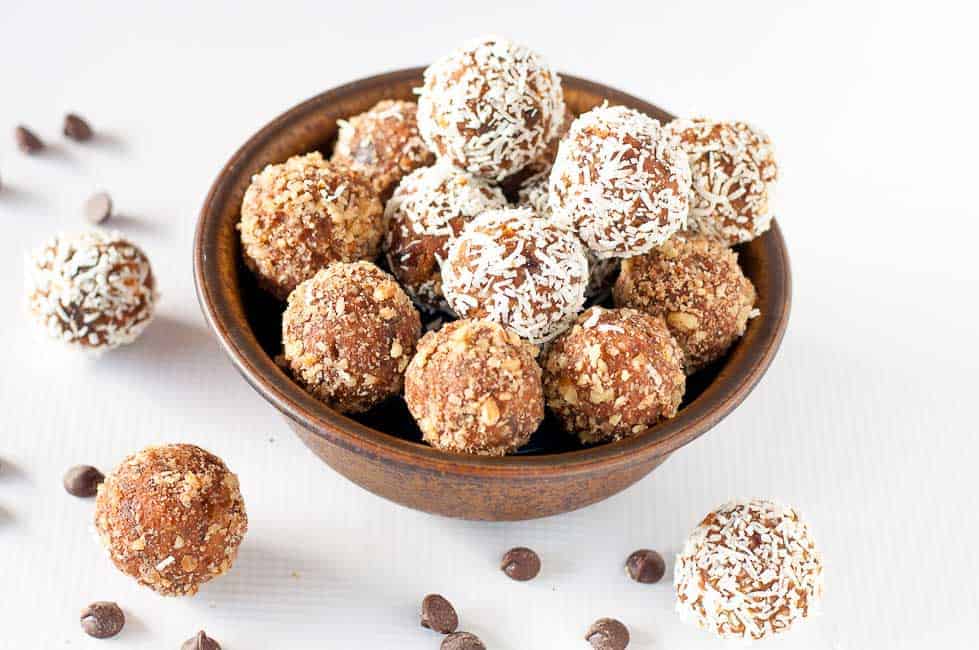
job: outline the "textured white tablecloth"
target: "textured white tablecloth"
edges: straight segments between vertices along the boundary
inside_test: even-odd
[[[975,119],[976,11],[934,1],[919,11],[884,2],[852,3],[639,3],[631,9],[602,1],[523,9],[523,3],[426,3],[424,12],[405,3],[158,3],[45,3],[5,0],[0,7],[0,298],[4,354],[0,381],[0,648],[173,648],[202,626],[228,649],[437,649],[439,638],[416,623],[417,603],[426,592],[442,592],[457,605],[463,625],[496,649],[586,649],[581,637],[594,618],[614,615],[631,627],[634,649],[718,648],[722,646],[674,617],[670,585],[640,586],[625,579],[620,564],[635,547],[658,547],[672,559],[688,531],[710,508],[734,496],[772,496],[796,505],[808,516],[826,558],[825,615],[766,648],[971,648],[977,609],[975,389],[977,369]],[[791,251],[795,281],[793,316],[782,351],[762,383],[737,412],[627,492],[580,512],[541,521],[512,524],[465,523],[414,513],[370,495],[329,471],[291,435],[281,417],[238,377],[204,326],[192,285],[191,243],[198,207],[223,161],[259,126],[293,104],[328,87],[385,70],[424,63],[469,37],[486,32],[504,32],[541,50],[561,70],[608,83],[681,113],[749,118],[769,131],[778,145],[783,171],[778,213]],[[189,441],[216,451],[240,476],[252,525],[233,571],[188,600],[161,599],[114,571],[90,532],[92,502],[68,497],[60,486],[62,471],[73,463],[93,463],[107,470],[128,453],[157,441]],[[113,224],[145,248],[158,272],[163,298],[159,318],[137,344],[92,362],[38,341],[22,312],[22,253],[54,232],[81,228],[80,205],[97,187],[110,190],[120,215]],[[125,632],[112,642],[91,641],[78,629],[78,609],[95,599],[117,600],[129,615]],[[528,585],[512,583],[496,569],[500,553],[517,544],[535,547],[543,556],[544,573]],[[67,142],[59,134],[62,115],[70,109],[88,117],[104,138],[90,146]],[[51,144],[46,154],[29,158],[17,152],[10,133],[25,121]]]

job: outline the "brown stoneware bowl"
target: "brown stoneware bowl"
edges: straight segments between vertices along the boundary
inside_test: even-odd
[[[400,397],[354,419],[332,411],[300,388],[273,360],[280,351],[281,304],[260,291],[241,261],[237,229],[241,201],[252,175],[267,165],[317,148],[329,155],[337,130],[337,120],[359,113],[385,98],[413,99],[413,89],[421,84],[422,68],[397,71],[350,83],[317,96],[289,110],[256,133],[231,158],[212,185],[201,212],[194,245],[195,278],[202,312],[231,360],[257,392],[285,415],[290,426],[309,448],[335,470],[371,492],[412,508],[453,517],[482,520],[522,520],[570,511],[605,499],[639,480],[665,461],[669,454],[712,428],[742,402],[765,373],[779,346],[788,321],[790,302],[790,272],[786,248],[777,223],[768,233],[739,249],[741,264],[757,288],[760,316],[750,321],[747,332],[724,359],[690,378],[685,403],[675,418],[627,440],[584,448],[548,418],[526,448],[514,456],[491,458],[447,454],[426,446]],[[605,101],[630,106],[666,122],[673,117],[662,109],[619,91],[570,76],[562,76],[567,103],[578,114]]]

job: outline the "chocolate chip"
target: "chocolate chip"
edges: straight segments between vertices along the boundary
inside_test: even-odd
[[[536,552],[528,548],[522,547],[517,547],[511,549],[504,554],[501,563],[501,570],[509,577],[514,580],[521,581],[527,581],[533,579],[539,574],[541,567],[541,562],[539,557]]]
[[[213,639],[207,636],[202,629],[198,634],[184,642],[181,647],[181,650],[221,650],[221,646]]]
[[[84,214],[87,221],[94,224],[99,224],[104,222],[111,216],[112,208],[112,200],[108,193],[104,192],[98,192],[90,197],[84,204]]]
[[[429,594],[422,600],[421,621],[422,626],[443,634],[448,634],[455,631],[458,626],[458,618],[455,610],[449,601],[439,594]]]
[[[456,632],[445,637],[440,646],[440,650],[486,650],[486,647],[478,637],[468,632]]]
[[[93,132],[89,124],[81,117],[75,114],[70,113],[65,116],[63,131],[64,135],[77,141],[82,142],[91,139]]]
[[[585,638],[595,650],[623,650],[628,646],[630,639],[628,630],[623,623],[615,619],[607,618],[601,618],[594,622],[586,633]]]
[[[24,153],[31,154],[38,152],[44,148],[44,144],[38,136],[24,126],[20,125],[15,128],[15,136],[18,146]]]
[[[123,629],[125,622],[125,615],[119,606],[115,602],[99,601],[91,604],[82,611],[80,619],[81,626],[85,633],[92,637],[101,639],[113,637]]]
[[[77,497],[91,497],[97,495],[97,486],[104,481],[105,477],[97,468],[87,465],[80,465],[71,467],[67,470],[63,478],[63,485],[66,491],[70,494]]]
[[[660,581],[664,576],[666,568],[664,559],[658,552],[648,549],[641,549],[632,553],[626,560],[625,569],[630,578],[640,583],[651,584]]]

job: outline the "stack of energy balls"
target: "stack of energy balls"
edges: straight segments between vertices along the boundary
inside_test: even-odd
[[[753,239],[768,230],[777,171],[770,139],[747,124],[699,119],[662,123],[634,109],[604,104],[575,117],[565,104],[560,78],[536,52],[500,37],[475,39],[426,69],[417,104],[392,98],[342,122],[331,159],[314,152],[269,166],[255,176],[243,200],[240,227],[243,257],[263,288],[288,303],[282,322],[283,362],[298,383],[333,409],[360,414],[402,393],[426,443],[445,451],[487,455],[511,454],[527,443],[549,409],[569,433],[589,444],[635,435],[678,412],[689,375],[723,356],[755,314],[755,288],[742,272],[732,246]],[[597,306],[611,293],[615,308]],[[422,316],[432,324],[422,336]]]

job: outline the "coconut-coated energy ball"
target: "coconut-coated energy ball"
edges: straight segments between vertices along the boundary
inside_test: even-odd
[[[246,513],[237,478],[219,458],[199,447],[186,443],[149,447],[124,459],[98,488],[95,510],[95,526],[101,541],[118,569],[165,596],[194,595],[201,584],[225,573],[231,568],[248,525]]]
[[[282,335],[285,361],[294,378],[309,392],[335,410],[347,413],[363,412],[401,391],[404,372],[414,352],[421,330],[420,318],[411,301],[394,279],[370,262],[333,263],[298,286],[290,295],[282,323]]]
[[[682,365],[682,352],[661,319],[632,309],[606,309],[596,306],[585,311],[570,330],[555,340],[546,352],[543,363],[543,380],[547,405],[558,418],[566,430],[576,435],[585,443],[615,440],[636,434],[676,414],[685,390],[685,377]]]
[[[450,241],[461,232],[465,224],[484,211],[507,206],[506,199],[500,190],[485,181],[451,165],[445,163],[417,170],[404,178],[386,205],[387,236],[385,242],[386,256],[389,268],[415,302],[426,311],[449,310],[442,294],[441,262],[446,256]]]
[[[387,200],[402,177],[421,167],[432,165],[435,156],[430,152],[419,134],[417,120],[417,105],[413,102],[394,100],[382,100],[367,111],[345,120],[338,120],[339,131],[331,161],[348,166],[368,178],[374,190],[383,200]]]
[[[549,170],[530,177],[523,182],[518,190],[517,197],[519,207],[528,207],[544,218],[552,218],[548,200],[549,194],[548,188]],[[586,247],[585,251],[589,267],[589,281],[586,290],[586,298],[591,299],[606,295],[611,286],[612,282],[619,267],[619,259],[615,258],[600,259]]]
[[[613,295],[616,306],[629,307],[662,317],[684,352],[686,372],[692,373],[722,356],[745,332],[747,321],[755,313],[756,290],[738,264],[737,254],[719,241],[702,235],[680,232],[647,254],[623,260],[620,274],[613,288]]]
[[[544,402],[541,387],[541,371],[535,359],[538,350],[524,341],[514,332],[490,321],[464,319],[448,323],[437,331],[428,332],[419,342],[417,352],[406,372],[405,400],[427,443],[441,450],[482,455],[504,455],[525,445],[544,417]]]
[[[767,500],[754,499],[733,501],[721,506],[706,516],[690,535],[676,561],[674,576],[677,612],[682,619],[718,636],[727,639],[758,640],[789,630],[796,622],[816,613],[822,597],[824,581],[822,561],[808,526],[796,509]]]
[[[662,128],[657,120],[635,110],[620,106],[604,105],[578,116],[562,141],[551,173],[549,200],[555,219],[574,227],[587,247],[599,258],[627,257],[644,253],[686,225],[691,179],[687,158],[677,139]]]
[[[718,121],[701,118],[675,120],[666,126],[667,130],[679,137],[681,146],[687,154],[692,174],[690,197],[689,224],[691,228],[722,240],[731,245],[752,240],[769,229],[773,216],[773,204],[778,172],[772,141],[764,132],[745,123],[734,121]]]
[[[453,242],[442,266],[443,291],[450,306],[461,317],[486,319],[503,324],[535,345],[548,341],[566,329],[583,307],[589,275],[587,259],[582,245],[572,233],[537,215],[530,209],[489,210],[470,222]]]
[[[560,78],[538,54],[504,38],[490,36],[471,41],[426,69],[418,103],[418,121],[421,134],[432,152],[475,175],[498,182],[517,172],[541,156],[558,132],[565,110]]]
[[[331,263],[374,259],[378,253],[383,230],[383,207],[367,179],[351,169],[324,161],[320,153],[313,152],[302,156],[295,156],[280,164],[270,165],[254,176],[243,200],[239,227],[245,264],[256,276],[261,286],[283,301],[297,285]]]
[[[27,260],[26,272],[29,310],[35,320],[53,338],[77,348],[98,352],[133,342],[153,319],[157,296],[155,279],[148,259],[142,250],[119,234],[90,231],[78,235],[55,237],[34,251]]]

